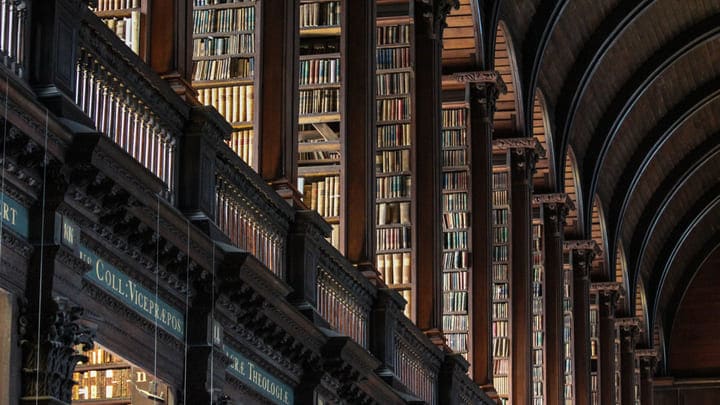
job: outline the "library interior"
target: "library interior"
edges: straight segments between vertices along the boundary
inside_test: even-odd
[[[720,1],[711,0],[0,0],[0,404],[187,405],[297,404],[710,405],[720,403],[720,69]]]

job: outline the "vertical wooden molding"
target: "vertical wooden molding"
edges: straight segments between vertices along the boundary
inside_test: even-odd
[[[640,364],[640,385],[641,405],[652,405],[654,402],[653,390],[654,382],[654,376],[657,366],[658,359],[657,356],[657,352],[653,349],[640,349],[635,352]]]
[[[599,336],[600,340],[599,355],[600,360],[599,373],[600,385],[599,389],[600,397],[600,403],[613,402],[615,397],[615,347],[614,343],[615,329],[615,312],[620,293],[621,284],[614,282],[608,282],[604,283],[592,283],[591,288],[599,294]]]
[[[258,169],[261,176],[277,190],[280,195],[290,202],[302,206],[296,184],[297,176],[298,99],[297,95],[298,81],[299,37],[299,0],[264,0],[260,12],[260,46],[256,68],[256,82],[261,84],[257,90],[259,107],[257,128],[258,150]]]
[[[559,404],[563,402],[563,345],[562,341],[563,327],[563,238],[565,221],[569,210],[574,209],[574,204],[567,194],[547,194],[533,196],[533,203],[543,204],[545,213],[544,219],[543,238],[545,242],[545,283],[544,287],[545,305],[545,339],[546,361],[546,377],[545,382],[548,404]]]
[[[142,27],[146,32],[147,40],[140,44],[140,56],[148,62],[155,72],[162,76],[181,97],[186,97],[195,100],[195,92],[191,86],[193,44],[192,39],[193,27],[192,18],[193,2],[170,0],[154,0],[149,4],[150,8],[147,14],[148,21]]]
[[[345,140],[341,154],[345,169],[341,176],[344,191],[341,195],[341,220],[344,219],[344,230],[340,237],[341,249],[350,261],[361,269],[375,269],[375,192],[375,163],[377,129],[376,124],[376,66],[375,53],[376,31],[376,9],[374,1],[357,1],[349,0],[344,2],[344,43],[345,56],[343,66],[345,70],[344,122]]]
[[[416,240],[415,265],[415,323],[421,330],[430,332],[435,336],[441,328],[441,307],[442,303],[441,286],[441,187],[441,66],[442,24],[436,24],[440,17],[444,22],[444,16],[438,15],[434,2],[427,0],[415,0],[414,6],[415,30],[415,60],[423,63],[416,63],[416,78],[414,110],[411,114],[415,127],[415,150],[414,169],[416,177],[413,186],[415,194],[415,225],[412,235]]]
[[[471,144],[473,190],[471,203],[472,237],[472,278],[470,307],[472,323],[471,327],[473,356],[471,360],[472,374],[474,381],[487,390],[491,390],[492,378],[492,320],[491,316],[492,300],[492,271],[492,223],[491,219],[492,207],[492,152],[493,118],[495,110],[495,103],[500,92],[505,92],[506,88],[500,75],[495,72],[479,72],[479,75],[468,76],[456,75],[455,80],[469,83]]]
[[[591,240],[577,241],[566,242],[565,246],[572,251],[573,295],[574,351],[575,403],[579,405],[589,405],[591,393],[590,380],[590,331],[589,319],[590,279],[589,274],[593,258],[601,251],[597,243]]]
[[[634,403],[635,397],[634,393],[635,385],[634,385],[636,361],[635,354],[635,347],[640,333],[639,320],[633,317],[631,318],[622,318],[616,319],[616,327],[620,329],[621,349],[621,396],[623,404],[630,404]]]

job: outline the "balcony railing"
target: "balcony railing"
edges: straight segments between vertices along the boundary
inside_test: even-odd
[[[369,343],[369,319],[375,292],[372,286],[345,257],[340,254],[326,239],[319,239],[321,255],[319,262],[317,281],[317,311],[337,332],[350,337],[361,346],[368,349]]]
[[[215,222],[222,232],[226,234],[234,245],[251,253],[281,279],[285,279],[285,262],[289,224],[292,214],[290,207],[271,189],[262,181],[261,177],[248,166],[224,143],[218,143],[217,147],[215,205]]]
[[[10,0],[0,0],[0,55],[2,58],[3,64],[19,76],[23,76],[25,38],[26,1]]]
[[[393,358],[393,366],[395,374],[402,384],[414,395],[429,404],[438,404],[437,380],[442,359],[440,350],[434,347],[428,340],[412,323],[408,318],[402,316],[397,318],[394,330],[393,342],[395,351]]]
[[[97,130],[105,134],[147,169],[163,181],[167,188],[166,199],[173,203],[176,171],[176,154],[177,142],[187,118],[189,109],[164,81],[146,65],[111,31],[89,10],[83,10],[84,14],[79,32],[80,41],[76,67],[75,102],[93,121]]]

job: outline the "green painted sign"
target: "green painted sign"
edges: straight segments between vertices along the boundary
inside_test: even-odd
[[[231,363],[228,369],[232,375],[276,404],[289,405],[294,403],[294,396],[292,388],[252,362],[225,344],[223,348],[225,354],[231,359]]]
[[[90,281],[107,291],[113,296],[136,311],[145,318],[153,322],[157,321],[157,325],[181,340],[184,336],[185,327],[183,314],[160,299],[156,300],[155,293],[150,291],[121,271],[108,263],[88,248],[80,244],[80,231],[78,226],[68,218],[58,214],[56,218],[56,236],[63,244],[77,252],[81,260],[85,262],[91,266],[91,270],[84,275],[85,279]]]
[[[3,225],[7,227],[23,237],[28,237],[29,232],[28,213],[28,209],[23,206],[18,202],[5,194],[0,192],[0,213]]]

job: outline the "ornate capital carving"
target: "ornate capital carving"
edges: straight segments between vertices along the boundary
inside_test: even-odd
[[[572,251],[573,255],[572,258],[573,272],[577,272],[579,277],[589,277],[589,272],[592,261],[601,251],[597,243],[593,240],[574,240],[570,241],[565,241],[563,247],[564,251]]]
[[[87,328],[78,323],[83,312],[82,308],[70,305],[65,298],[57,298],[53,301],[49,301],[50,308],[44,308],[44,316],[38,322],[37,315],[28,313],[29,306],[27,302],[20,302],[21,314],[18,320],[23,352],[22,392],[24,398],[35,398],[50,397],[68,404],[71,398],[72,387],[76,384],[71,378],[78,361],[87,362],[87,357],[75,351],[75,345],[82,345],[82,351],[92,350],[94,334]],[[39,323],[40,331],[36,330]]]
[[[657,350],[653,349],[637,349],[635,352],[635,357],[639,360],[641,373],[644,378],[651,378],[654,374],[656,372],[659,360]]]
[[[544,205],[547,214],[546,217],[558,224],[565,225],[567,216],[570,210],[575,208],[574,203],[566,193],[555,193],[551,194],[534,194],[532,197],[532,205]]]
[[[482,89],[480,88],[490,89],[488,97],[492,96],[492,103],[496,100],[499,95],[507,93],[507,86],[501,75],[498,71],[473,71],[471,72],[458,72],[453,74],[452,76],[457,82],[471,84],[471,88]]]
[[[513,169],[525,173],[531,177],[535,170],[535,165],[539,157],[545,157],[545,151],[537,139],[533,137],[524,137],[522,138],[502,138],[493,140],[493,149],[500,150],[511,150],[514,158]]]
[[[623,349],[625,352],[634,351],[635,345],[641,331],[640,322],[638,318],[634,317],[629,317],[625,318],[617,318],[615,321],[615,326],[619,329],[623,345]]]
[[[446,26],[446,18],[453,8],[458,9],[460,5],[459,0],[415,0],[415,5],[416,13],[422,16],[423,21],[426,25],[426,29],[433,39],[442,40],[442,35],[443,31]]]

